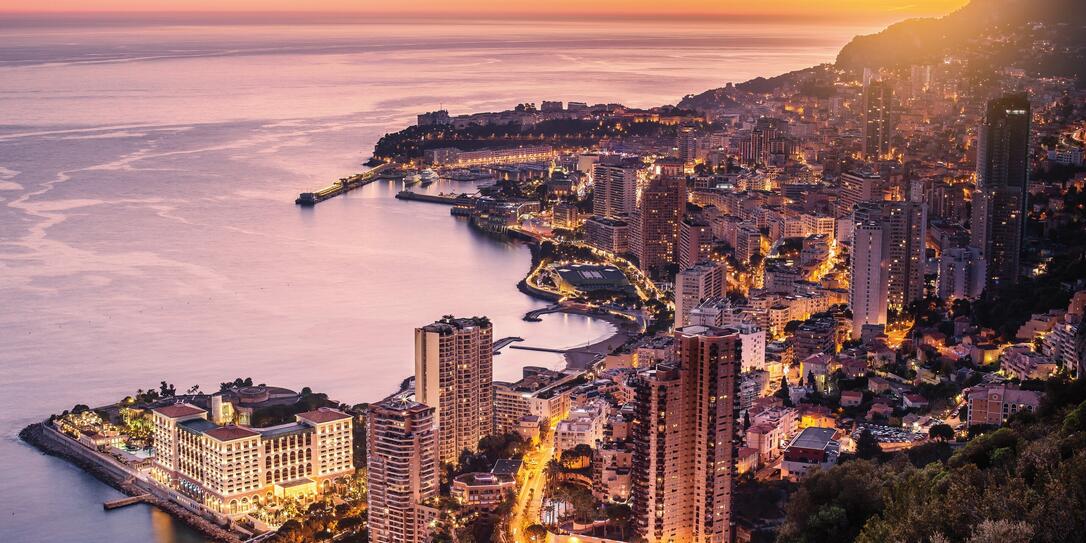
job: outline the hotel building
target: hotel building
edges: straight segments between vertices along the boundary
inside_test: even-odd
[[[279,498],[310,497],[327,490],[334,479],[354,474],[352,439],[352,416],[327,407],[296,415],[296,422],[264,428],[229,425],[223,426],[209,420],[207,411],[192,404],[178,403],[153,409],[155,455],[152,477],[161,484],[175,490],[215,512],[229,515],[244,514],[259,504]]]

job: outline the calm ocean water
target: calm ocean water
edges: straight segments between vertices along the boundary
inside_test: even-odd
[[[0,372],[0,458],[0,541],[183,542],[203,540],[156,510],[139,506],[105,514],[99,504],[117,493],[61,461],[42,456],[16,439],[20,427],[77,403],[103,404],[166,379],[181,389],[198,383],[208,390],[237,375],[288,387],[312,386],[350,404],[381,399],[412,371],[412,329],[446,314],[491,316],[497,337],[520,335],[534,345],[565,348],[606,336],[611,326],[581,317],[550,315],[541,324],[520,321],[525,311],[542,305],[514,289],[530,264],[525,247],[475,233],[441,206],[395,201],[396,184],[382,182],[306,210],[293,205],[295,194],[357,170],[379,135],[412,122],[415,113],[446,106],[453,114],[510,107],[518,102],[557,99],[649,106],[675,102],[689,92],[829,61],[848,38],[870,28],[723,23],[425,21],[309,26],[0,26]],[[560,357],[509,350],[495,359],[496,379],[515,379],[524,364],[562,366]],[[464,189],[436,184],[428,190]]]

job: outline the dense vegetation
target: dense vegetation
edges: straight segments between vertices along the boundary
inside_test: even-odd
[[[780,543],[812,543],[846,541],[873,542],[998,542],[1002,543],[1086,541],[1086,437],[1086,382],[1054,379],[1047,383],[1045,402],[1037,415],[1015,415],[1007,427],[978,437],[954,452],[947,443],[935,442],[892,456],[849,460],[824,472],[818,472],[802,483],[788,502],[785,522],[777,536]]]

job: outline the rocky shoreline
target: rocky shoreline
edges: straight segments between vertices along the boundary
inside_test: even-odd
[[[20,439],[45,454],[66,460],[111,487],[129,496],[147,495],[147,491],[107,470],[102,465],[76,453],[73,447],[83,447],[74,442],[70,444],[61,442],[56,438],[48,435],[44,423],[34,423],[22,429],[19,433]],[[235,533],[206,519],[171,501],[157,496],[149,495],[145,502],[166,512],[175,518],[217,543],[238,543],[242,541]]]

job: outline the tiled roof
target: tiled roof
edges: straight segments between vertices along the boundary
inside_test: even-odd
[[[178,403],[153,409],[153,411],[169,418],[177,418],[194,415],[207,412],[205,410],[190,404],[182,403]]]
[[[334,409],[325,407],[321,407],[316,410],[305,412],[297,415],[298,417],[314,423],[320,424],[352,418],[352,416]]]
[[[207,430],[205,433],[207,436],[220,441],[230,441],[252,437],[260,435],[259,433],[244,427],[234,426],[225,426]]]

